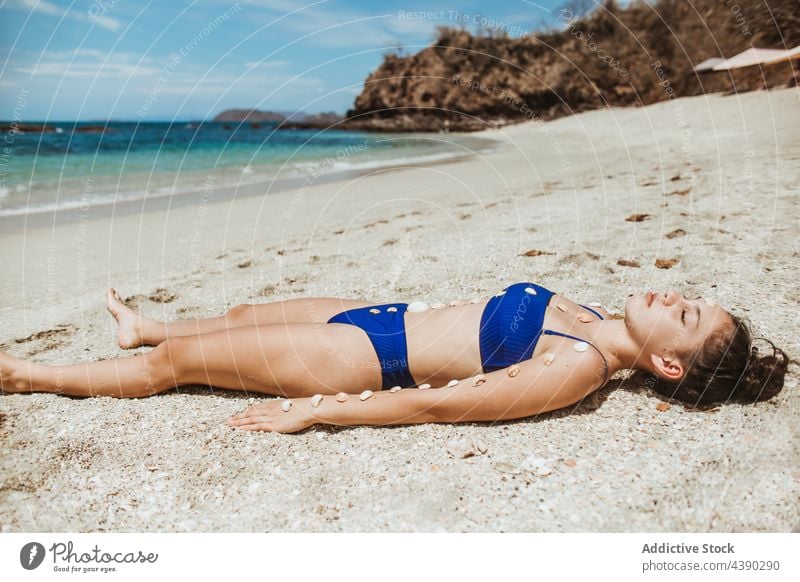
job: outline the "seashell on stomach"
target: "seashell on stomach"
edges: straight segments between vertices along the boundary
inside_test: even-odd
[[[339,402],[344,402],[348,400],[349,398],[349,394],[344,392],[340,392],[336,394],[336,400]]]
[[[364,401],[368,399],[373,396],[374,392],[370,390],[366,390],[361,393],[359,397],[361,401]]]
[[[478,386],[486,382],[486,378],[483,374],[479,374],[474,377],[472,385],[474,386]]]
[[[507,371],[507,375],[510,377],[516,377],[519,373],[520,372],[520,368],[518,365],[514,364],[509,367]]]
[[[393,387],[388,391],[392,393],[400,391],[402,388],[402,387],[398,385]]]
[[[425,311],[429,309],[428,303],[421,301],[414,301],[408,304],[407,311],[412,312],[421,312]]]
[[[424,383],[420,385],[419,384],[418,389],[422,390],[429,389],[431,388],[431,384],[427,383]]]
[[[287,399],[288,400],[284,400],[281,404],[281,408],[284,412],[288,412],[292,406],[292,401]]]
[[[459,380],[455,379],[452,380],[447,383],[447,387],[453,387],[459,384]]]
[[[323,399],[323,397],[321,394],[317,394],[313,396],[312,397],[310,401],[311,406],[315,408],[318,407]]]

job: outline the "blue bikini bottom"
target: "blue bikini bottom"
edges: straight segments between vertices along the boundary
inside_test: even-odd
[[[404,315],[407,309],[408,303],[390,303],[353,309],[342,312],[329,319],[326,323],[340,323],[354,325],[365,331],[373,346],[380,363],[382,379],[382,389],[387,389],[398,385],[404,388],[409,388],[417,385],[409,370]],[[377,313],[370,311],[377,309]]]

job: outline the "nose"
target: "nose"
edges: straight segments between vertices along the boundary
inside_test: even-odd
[[[672,290],[668,290],[665,294],[665,298],[664,303],[665,306],[671,306],[677,301],[680,296],[677,292]]]

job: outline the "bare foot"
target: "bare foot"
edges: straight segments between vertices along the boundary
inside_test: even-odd
[[[31,392],[30,382],[25,382],[21,375],[18,371],[22,360],[0,351],[0,392],[8,393]]]
[[[117,338],[119,347],[123,349],[132,349],[145,345],[142,332],[144,319],[123,303],[121,297],[115,288],[110,288],[107,293],[107,308],[117,321],[119,325]]]

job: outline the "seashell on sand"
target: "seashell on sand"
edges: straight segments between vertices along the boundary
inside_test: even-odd
[[[588,349],[589,345],[587,342],[582,341],[578,342],[577,342],[573,345],[573,349],[577,352],[584,352]]]
[[[486,378],[483,374],[479,374],[474,377],[472,384],[474,386],[478,386],[486,382]]]
[[[550,365],[554,362],[555,358],[555,354],[551,352],[550,352],[543,354],[543,363],[546,367]]]
[[[591,307],[602,307],[601,303],[597,302],[598,301],[594,301],[587,304],[587,305]]]
[[[284,412],[288,412],[292,406],[292,401],[287,399],[288,400],[284,400],[281,404],[281,408]]]
[[[516,377],[519,373],[520,372],[520,368],[518,365],[514,364],[509,367],[507,371],[507,375],[510,377]]]
[[[366,390],[361,393],[359,397],[361,401],[365,401],[373,396],[374,392],[370,390]]]
[[[577,315],[577,319],[581,322],[586,323],[592,322],[594,318],[590,315],[582,312]]]
[[[370,313],[375,314],[379,314],[380,312],[380,310],[376,308],[373,308],[369,310]]]
[[[429,389],[431,388],[431,384],[427,383],[424,383],[420,385],[419,384],[418,389],[422,390]]]
[[[344,392],[338,392],[335,397],[338,402],[344,402],[348,400],[349,398],[349,394]]]
[[[557,308],[563,312],[564,312],[568,311],[568,308],[565,304],[561,303],[557,303]]]
[[[526,293],[533,295],[537,295],[537,292],[535,288],[531,287],[527,287],[524,289]]]
[[[408,304],[407,311],[412,312],[421,312],[425,311],[429,308],[428,304],[422,301],[414,301]]]
[[[452,380],[447,383],[447,387],[452,387],[456,386],[459,382],[459,380],[455,379]]]
[[[321,394],[317,394],[313,396],[312,397],[310,401],[311,406],[315,408],[319,406],[323,399],[323,397]]]
[[[392,307],[387,308],[387,311],[390,312],[396,312],[398,311],[397,307],[392,306]]]
[[[398,385],[393,387],[388,391],[392,393],[402,390],[402,387]]]

